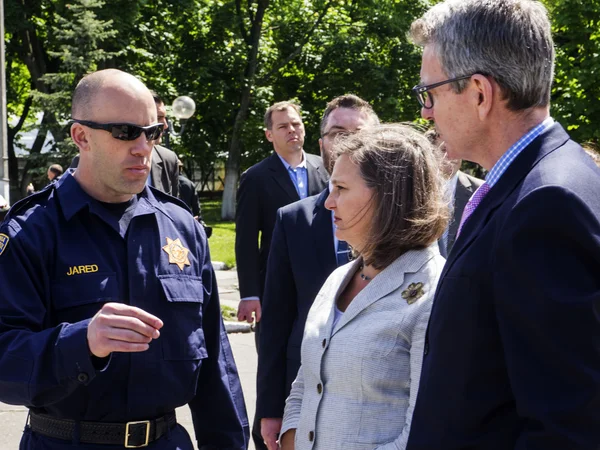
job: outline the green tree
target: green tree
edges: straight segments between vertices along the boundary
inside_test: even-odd
[[[600,71],[599,61],[600,57],[600,0],[545,0],[553,21],[553,33],[557,52],[555,81],[552,93],[552,114],[569,132],[574,139],[581,142],[589,141],[597,144],[600,140],[600,86],[598,82]]]

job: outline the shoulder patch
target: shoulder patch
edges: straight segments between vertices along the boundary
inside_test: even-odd
[[[7,235],[0,233],[0,254],[1,256],[7,246],[9,241],[9,237]]]

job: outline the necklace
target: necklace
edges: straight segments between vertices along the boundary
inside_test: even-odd
[[[359,268],[359,274],[361,279],[368,282],[372,280],[372,277],[370,277],[366,275],[362,272],[364,268],[364,265],[361,264]]]

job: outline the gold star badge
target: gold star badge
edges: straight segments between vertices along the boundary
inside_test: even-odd
[[[169,256],[169,263],[178,265],[181,271],[183,270],[185,265],[191,266],[188,256],[189,250],[184,247],[178,238],[174,240],[166,236],[167,245],[163,246],[162,248]]]

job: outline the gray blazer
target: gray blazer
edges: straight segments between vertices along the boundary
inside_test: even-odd
[[[334,307],[336,299],[360,265],[360,259],[336,269],[327,280],[315,300],[307,318],[301,350],[301,367],[286,403],[281,434],[290,429],[296,429],[296,450],[314,449],[341,450],[405,449],[419,384],[426,330],[435,289],[445,261],[440,255],[437,242],[424,249],[410,251],[400,257],[378,275],[356,296],[333,329]],[[410,305],[406,299],[410,284],[422,283],[421,295]]]
[[[152,186],[162,191],[175,197],[179,196],[179,174],[178,157],[173,151],[165,147],[156,144],[153,149],[151,165]]]

